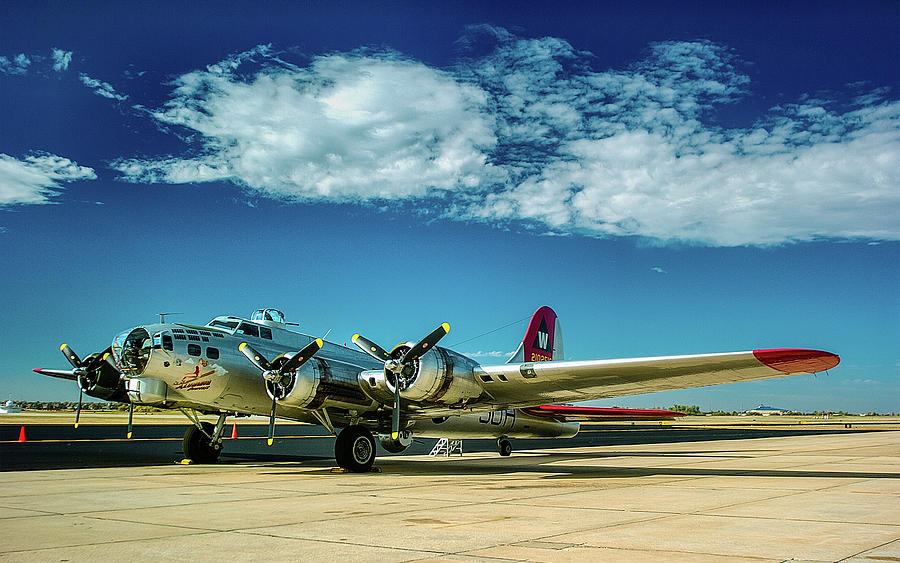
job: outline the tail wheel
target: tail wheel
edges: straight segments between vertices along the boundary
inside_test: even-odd
[[[512,451],[512,447],[511,443],[508,439],[502,438],[498,440],[498,450],[500,455],[506,457],[511,455]]]
[[[209,436],[212,436],[214,432],[214,426],[210,423],[205,421],[201,423],[203,430],[195,426],[191,426],[186,430],[183,441],[183,450],[185,457],[196,463],[204,464],[215,463],[221,452],[221,444],[212,442]]]
[[[364,427],[357,425],[345,427],[339,434],[335,443],[335,459],[340,467],[355,472],[365,472],[370,471],[375,459],[376,452],[374,439],[371,433]]]

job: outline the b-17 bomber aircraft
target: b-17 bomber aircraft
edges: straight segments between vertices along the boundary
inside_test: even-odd
[[[545,306],[537,309],[515,354],[503,365],[485,365],[436,344],[450,331],[446,322],[419,341],[404,342],[388,350],[358,334],[351,338],[358,350],[289,329],[283,314],[275,309],[256,310],[249,319],[221,315],[203,326],[165,322],[140,326],[119,333],[106,350],[80,358],[66,343],[60,347],[73,370],[34,369],[37,373],[76,381],[81,391],[75,425],[80,413],[82,395],[130,404],[129,438],[134,404],[181,410],[191,422],[183,440],[185,456],[197,463],[214,463],[221,453],[226,416],[269,415],[268,445],[272,445],[276,418],[320,424],[336,435],[335,458],[340,467],[359,472],[370,470],[376,457],[376,436],[384,450],[395,454],[408,448],[414,437],[497,438],[500,455],[511,454],[510,438],[572,438],[579,430],[579,420],[663,420],[682,415],[672,411],[565,406],[557,404],[820,372],[836,366],[841,359],[830,352],[802,349],[781,349],[711,354],[603,360],[564,361],[562,336],[556,312]],[[200,419],[201,414],[219,416],[215,424]]]

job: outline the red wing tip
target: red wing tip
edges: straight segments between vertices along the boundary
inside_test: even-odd
[[[756,350],[752,353],[760,362],[769,367],[787,374],[804,373],[818,373],[833,368],[839,364],[840,359],[838,355],[825,351],[802,349],[773,349],[769,350]]]

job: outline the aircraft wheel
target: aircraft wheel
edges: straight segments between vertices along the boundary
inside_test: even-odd
[[[214,427],[211,423],[203,421],[202,424],[204,431],[202,431],[197,427],[193,425],[186,430],[183,441],[183,450],[185,457],[196,463],[207,464],[216,462],[221,452],[221,444],[213,444],[204,432],[212,435],[214,431]]]
[[[512,451],[512,446],[510,441],[506,438],[502,438],[498,440],[498,450],[500,455],[505,457],[511,455]]]
[[[355,472],[365,472],[370,471],[375,459],[376,452],[374,439],[371,433],[364,427],[357,425],[345,427],[339,434],[335,443],[335,459],[340,467]]]

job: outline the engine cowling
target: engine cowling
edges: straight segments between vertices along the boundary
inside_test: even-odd
[[[360,408],[371,404],[370,398],[360,391],[356,379],[356,369],[342,364],[333,364],[318,358],[312,358],[298,369],[286,375],[278,384],[280,387],[278,404],[286,406],[311,409],[333,406],[348,408]],[[267,393],[272,397],[272,387],[267,384]]]
[[[448,406],[457,406],[482,396],[483,390],[476,379],[475,369],[479,365],[466,357],[447,349],[435,347],[415,360],[399,378],[386,369],[364,371],[359,374],[359,386],[372,398],[384,404],[393,403],[394,386],[397,379],[401,382],[401,398],[414,403],[437,404]],[[391,352],[392,356],[399,357],[415,343],[410,342],[397,347]]]

